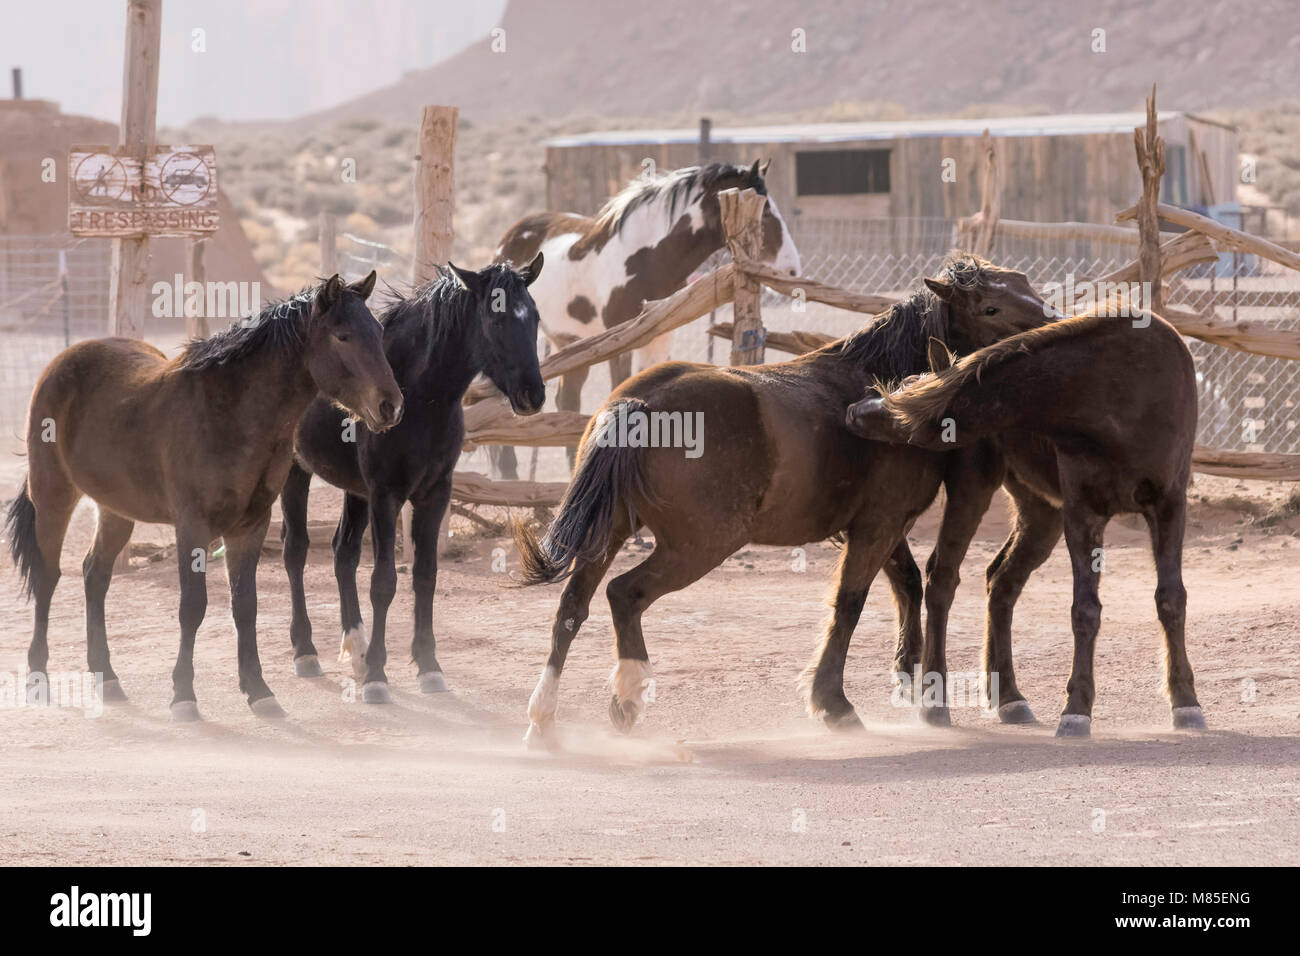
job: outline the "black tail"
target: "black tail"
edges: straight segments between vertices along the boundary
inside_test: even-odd
[[[513,533],[523,561],[522,583],[528,585],[560,581],[571,573],[576,563],[602,559],[610,546],[618,507],[626,508],[633,526],[635,521],[631,499],[632,492],[651,499],[645,487],[637,448],[598,444],[594,437],[596,425],[584,444],[576,472],[567,489],[558,513],[540,540],[533,531],[516,520]],[[603,409],[601,417],[616,412],[616,404]],[[625,403],[644,409],[644,403],[629,398]]]
[[[26,597],[30,600],[35,588],[34,572],[40,555],[36,532],[36,510],[28,492],[26,478],[20,493],[11,504],[6,517],[5,530],[8,537],[10,554],[23,582]]]

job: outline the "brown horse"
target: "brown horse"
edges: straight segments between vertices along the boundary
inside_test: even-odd
[[[1180,574],[1186,498],[1197,419],[1195,371],[1190,353],[1175,329],[1159,317],[1145,313],[1135,321],[1096,315],[1069,319],[1018,335],[966,357],[952,367],[880,397],[867,398],[848,409],[847,424],[858,435],[931,449],[972,447],[992,442],[1005,463],[1005,484],[1014,504],[1013,530],[988,570],[989,607],[985,665],[991,680],[996,675],[1004,706],[1023,704],[1012,671],[1010,624],[1015,601],[1030,574],[1048,557],[1064,529],[1075,581],[1072,615],[1074,662],[1057,736],[1088,736],[1094,695],[1093,656],[1100,619],[1098,584],[1104,561],[1102,535],[1109,518],[1120,513],[1140,513],[1148,522],[1157,569],[1156,608],[1167,642],[1166,677],[1175,728],[1205,728],[1185,647],[1186,594]],[[925,666],[944,673],[942,646],[925,651]]]
[[[677,362],[660,364],[628,380],[611,395],[584,434],[578,468],[555,519],[540,542],[527,528],[515,527],[527,584],[569,578],[554,621],[550,656],[529,705],[529,741],[542,740],[554,724],[558,677],[594,591],[626,538],[643,525],[653,531],[656,547],[646,561],[610,582],[607,591],[618,641],[610,719],[624,729],[640,717],[651,672],[640,617],[654,601],[697,580],[747,543],[796,546],[842,533],[845,538],[832,617],[821,651],[805,673],[803,684],[810,712],[832,725],[861,725],[843,690],[844,659],[872,579],[885,566],[898,598],[907,565],[915,572],[904,536],[916,518],[933,500],[944,474],[945,455],[859,440],[844,427],[844,410],[875,378],[899,378],[923,370],[928,339],[933,336],[965,352],[1046,321],[1043,306],[1023,276],[968,256],[953,256],[935,279],[852,336],[787,362],[735,369]],[[707,448],[702,445],[705,418],[709,423]]]
[[[117,555],[128,542],[135,521],[175,525],[180,582],[180,648],[174,671],[173,720],[198,720],[193,684],[194,636],[205,614],[207,545],[222,536],[238,643],[239,684],[254,712],[264,717],[283,714],[262,677],[256,642],[256,570],[273,503],[290,469],[296,423],[319,392],[362,417],[371,429],[391,428],[401,417],[402,396],[383,351],[382,328],[364,304],[376,281],[374,272],[351,287],[335,275],[316,289],[282,302],[208,340],[191,342],[181,356],[169,361],[156,347],[134,339],[112,338],[83,342],[64,351],[45,369],[35,388],[30,408],[27,441],[29,472],[23,490],[7,512],[11,553],[37,606],[28,664],[33,675],[44,675],[48,659],[47,626],[65,532],[74,509],[83,494],[98,503],[97,533],[84,563],[89,671],[102,675],[104,699],[125,698],[110,663],[103,604]]]

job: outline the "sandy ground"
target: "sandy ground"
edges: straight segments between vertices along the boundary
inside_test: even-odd
[[[558,588],[506,589],[508,575],[493,571],[493,548],[509,545],[489,538],[462,539],[459,558],[443,563],[436,611],[439,653],[453,693],[422,698],[407,660],[412,597],[404,586],[390,616],[391,707],[347,702],[344,665],[337,664],[337,600],[327,547],[339,497],[324,487],[314,492],[308,587],[326,678],[294,678],[287,634],[288,598],[274,526],[262,564],[260,628],[263,668],[290,717],[274,723],[254,718],[238,692],[224,574],[210,574],[210,609],[195,652],[201,725],[172,725],[167,708],[176,642],[176,570],[166,528],[137,528],[131,571],[115,580],[107,605],[113,661],[132,700],[91,718],[72,708],[18,708],[0,712],[0,864],[712,863],[847,864],[1294,864],[1300,861],[1300,545],[1294,517],[1263,526],[1222,503],[1240,493],[1265,511],[1290,489],[1201,480],[1189,533],[1185,575],[1190,593],[1189,648],[1211,732],[1173,733],[1161,689],[1161,646],[1152,599],[1154,578],[1143,532],[1129,520],[1110,525],[1092,740],[1058,742],[1052,735],[1070,665],[1068,562],[1062,545],[1028,586],[1016,616],[1017,675],[1042,724],[1004,727],[975,708],[956,709],[952,729],[929,729],[889,701],[893,609],[883,581],[872,593],[849,658],[848,691],[868,727],[865,733],[837,736],[804,717],[793,684],[821,630],[835,549],[810,545],[803,574],[785,549],[747,549],[687,591],[664,598],[645,618],[658,698],[630,737],[613,732],[605,716],[613,634],[602,595],[576,643],[561,684],[561,753],[533,753],[521,746],[527,700],[544,659]],[[1005,532],[1003,506],[996,503],[968,559],[953,614],[949,660],[953,670],[976,668],[983,628],[982,572]],[[77,571],[94,522],[84,505],[69,536],[51,625],[52,670],[84,667],[83,599]],[[8,566],[0,574],[0,672],[15,673],[24,664],[31,618]],[[933,512],[913,530],[914,548],[923,561],[935,533]],[[629,547],[615,567],[627,567],[643,554]],[[5,489],[17,486],[18,472],[7,466]]]

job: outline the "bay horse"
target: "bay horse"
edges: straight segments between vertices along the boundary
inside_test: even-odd
[[[1205,729],[1185,645],[1186,592],[1180,574],[1188,488],[1197,422],[1197,391],[1192,357],[1178,332],[1160,317],[1146,312],[1134,321],[1101,315],[1074,317],[1019,334],[968,356],[952,366],[879,397],[865,398],[848,409],[847,424],[857,435],[930,449],[967,447],[992,442],[1004,463],[1004,483],[1013,503],[1013,530],[988,569],[988,617],[985,666],[1009,704],[1028,706],[1015,686],[1010,627],[1015,602],[1030,574],[1047,559],[1064,530],[1075,582],[1071,618],[1075,655],[1057,736],[1088,737],[1094,696],[1093,655],[1100,624],[1099,580],[1104,566],[1103,531],[1112,515],[1140,513],[1148,525],[1157,570],[1156,607],[1166,645],[1166,685],[1176,729]],[[927,666],[946,674],[941,645],[935,654],[926,649]]]
[[[593,218],[559,211],[524,216],[506,232],[496,253],[498,259],[526,263],[540,250],[551,264],[532,292],[542,316],[542,331],[556,348],[628,321],[640,313],[643,301],[663,298],[684,287],[692,274],[726,243],[717,193],[730,188],[750,189],[767,196],[766,165],[755,161],[751,167],[720,163],[678,169],[656,177],[637,179],[609,200]],[[779,270],[798,276],[801,261],[782,215],[770,195],[762,215],[760,260]],[[663,335],[641,348],[609,360],[612,390],[632,374],[634,355],[638,372],[667,359],[670,335]],[[588,367],[562,375],[556,398],[559,410],[578,411]],[[498,465],[506,477],[515,477],[514,450],[508,447],[500,451]]]
[[[27,431],[28,474],[23,489],[8,509],[7,526],[11,552],[29,595],[36,598],[34,632],[27,656],[30,672],[43,675],[48,661],[47,626],[66,528],[79,499],[87,495],[99,506],[96,536],[83,564],[87,626],[87,658],[90,671],[102,675],[105,700],[126,699],[109,657],[103,605],[117,555],[127,544],[136,520],[175,526],[180,584],[180,647],[173,673],[172,719],[199,720],[193,684],[193,643],[207,606],[206,565],[208,543],[222,537],[237,637],[239,686],[256,715],[273,718],[284,714],[263,678],[256,643],[256,569],[274,501],[291,466],[293,433],[299,418],[319,393],[359,415],[375,430],[393,426],[402,416],[402,395],[383,352],[380,326],[364,303],[375,283],[375,273],[351,286],[336,276],[208,339],[193,341],[172,361],[151,344],[123,337],[80,342],[59,354],[43,372],[33,391]]]
[[[544,259],[540,253],[518,272],[507,264],[495,264],[477,272],[456,267],[406,296],[399,296],[382,311],[383,347],[403,392],[406,412],[399,424],[380,433],[363,427],[352,432],[334,405],[319,398],[302,417],[295,437],[295,459],[281,493],[285,566],[292,596],[291,637],[298,676],[322,675],[305,602],[303,575],[308,550],[307,505],[312,473],[345,491],[344,508],[333,541],[343,632],[339,661],[350,659],[366,703],[390,701],[385,667],[385,619],[396,590],[395,525],[401,506],[413,502],[412,539],[415,551],[412,578],[416,601],[412,652],[422,693],[447,690],[436,654],[431,613],[436,582],[438,530],[451,498],[452,474],[466,435],[461,401],[472,380],[482,371],[506,396],[516,414],[528,415],[540,410],[546,396],[537,358],[538,311],[527,289],[540,275]],[[374,558],[370,589],[373,619],[371,640],[366,640],[356,588],[356,573],[366,524],[370,523]]]
[[[518,523],[514,532],[523,560],[522,584],[567,580],[553,624],[550,655],[529,704],[529,743],[544,741],[554,725],[559,675],[594,591],[628,536],[644,525],[654,533],[655,548],[644,562],[613,579],[607,588],[617,640],[610,718],[624,730],[640,719],[651,671],[641,626],[642,613],[658,598],[693,583],[747,543],[795,546],[841,534],[845,537],[831,619],[822,646],[801,681],[810,713],[833,727],[862,726],[843,690],[844,660],[870,584],[882,567],[911,561],[904,537],[918,515],[932,502],[943,476],[944,455],[920,449],[861,440],[844,427],[844,411],[875,378],[899,378],[922,371],[929,337],[935,337],[960,351],[970,351],[1046,321],[1042,305],[1023,275],[965,255],[953,255],[923,287],[851,336],[786,362],[747,367],[725,367],[679,362],[662,363],[628,380],[611,394],[584,434],[576,473],[544,538]],[[675,418],[680,423],[690,416],[710,422],[707,445],[693,458],[667,441],[610,440],[614,421],[657,421],[660,434]]]

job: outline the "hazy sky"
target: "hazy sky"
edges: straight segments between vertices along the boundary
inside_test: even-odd
[[[406,70],[427,67],[482,39],[499,21],[507,0],[164,0],[158,119],[160,125],[177,125],[206,114],[232,120],[290,117],[326,107],[396,81]],[[66,112],[119,121],[127,0],[43,0],[35,4],[4,0],[4,25],[0,32],[0,96],[10,96],[10,68],[22,66],[25,97],[58,100]],[[193,29],[206,31],[206,53],[192,52]]]

